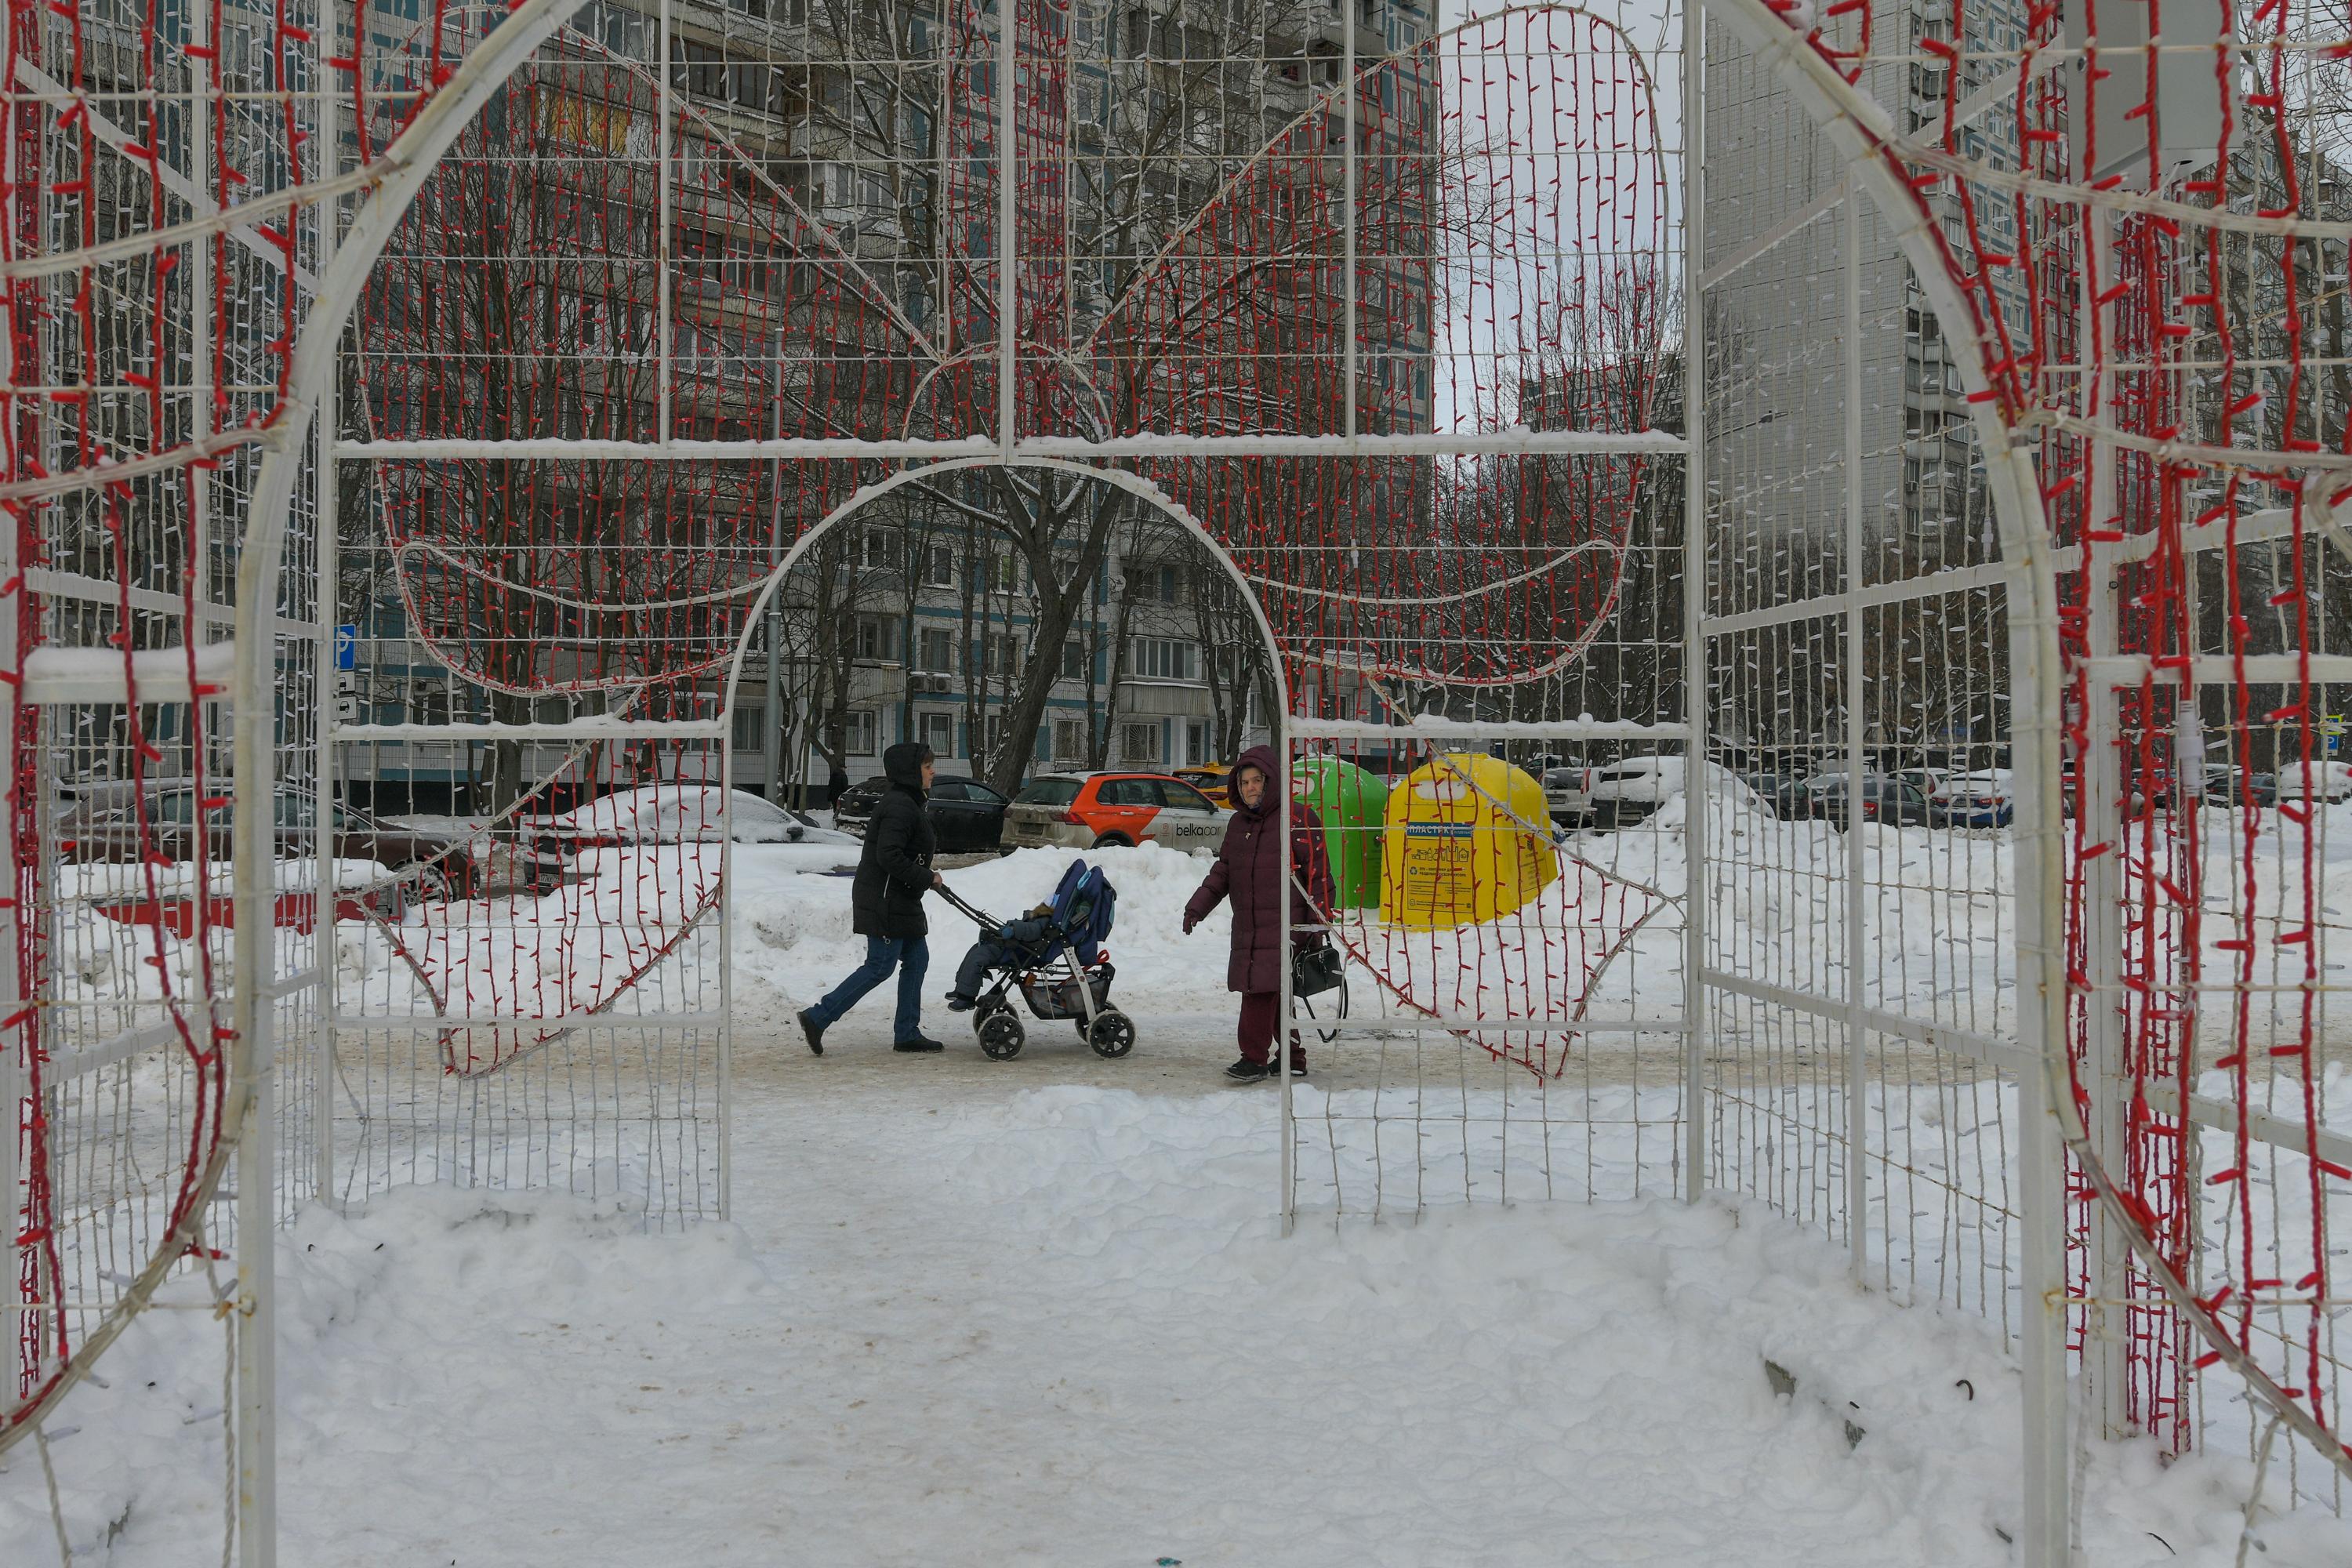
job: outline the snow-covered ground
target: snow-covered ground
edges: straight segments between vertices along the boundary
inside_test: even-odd
[[[838,1025],[823,1059],[800,1048],[789,1018],[863,956],[831,851],[743,845],[735,852],[733,1222],[649,1236],[626,1200],[394,1186],[352,1217],[310,1212],[282,1242],[280,1510],[288,1563],[1342,1564],[1664,1563],[1964,1564],[2013,1562],[2019,1419],[1995,1313],[1903,1307],[1848,1283],[1846,1254],[1758,1205],[1434,1203],[1412,1224],[1276,1226],[1276,1097],[1217,1083],[1232,1048],[1223,914],[1186,938],[1178,914],[1203,866],[1170,851],[1119,852],[1118,1002],[1139,1019],[1137,1054],[1108,1064],[1043,1024],[1018,1063],[983,1062],[959,1020],[930,1019],[956,1048],[936,1059],[889,1054],[887,987]],[[210,1560],[220,1517],[221,1329],[205,1311],[149,1312],[51,1424],[74,1561],[138,1566]],[[1547,1091],[1561,1142],[1471,1143],[1476,1091],[1379,1081],[1364,1055],[1320,1051],[1301,1110],[1333,1113],[1332,1154],[1436,1169],[1426,1138],[1463,1127],[1462,1171],[1510,1173],[1558,1156],[1604,1200],[1673,1188],[1673,1080],[1587,1073]],[[1999,1016],[2011,968],[2001,923],[1964,919],[2009,873],[2006,837],[1870,828],[1878,998]],[[2092,1447],[2081,1508],[2088,1563],[2231,1564],[2252,1468],[2218,1452],[2162,1467],[2149,1446]],[[1737,937],[1797,984],[1843,953],[1842,837],[1821,824],[1722,823]],[[1926,1214],[1947,1165],[2006,1190],[2002,1093],[1990,1079],[1906,1085],[1893,1072],[1869,1120],[1928,1188],[1903,1204]],[[0,1566],[44,1561],[49,1524],[38,1462],[24,1446],[0,1469]],[[950,873],[965,898],[1005,916],[1050,891],[1070,856],[1034,850]],[[1679,929],[1644,927],[1601,991],[1619,1012],[1679,997]],[[1643,828],[1583,841],[1585,855],[1679,894],[1679,805]],[[2352,1529],[2326,1517],[2263,1515],[2260,1562],[2291,1568],[2352,1562]],[[607,851],[596,894],[640,912],[692,907],[695,889]],[[1809,1070],[1748,1089],[1773,1118],[1842,1126],[1835,1085]],[[1429,1112],[1402,1146],[1352,1145],[1347,1119],[1376,1097],[1390,1118]],[[940,910],[928,994],[939,995],[970,928]],[[1998,1236],[1924,1260],[2000,1278]],[[343,931],[340,967],[374,987],[362,929]],[[708,974],[715,934],[695,933],[677,966]],[[2352,1121],[2352,1081],[2331,1076],[2327,1100]],[[1793,1397],[1771,1391],[1767,1359],[1797,1374]],[[517,906],[509,931],[562,914]]]
[[[623,1207],[549,1195],[415,1188],[383,1196],[361,1218],[309,1214],[282,1242],[281,1560],[320,1568],[349,1563],[1271,1564],[1602,1563],[1958,1565],[2011,1562],[2017,1445],[2015,1378],[1980,1322],[1895,1307],[1845,1282],[1843,1255],[1760,1211],[1657,1203],[1451,1211],[1407,1226],[1309,1226],[1286,1241],[1271,1220],[1274,1100],[1263,1090],[1154,1095],[1083,1085],[971,1090],[940,1104],[937,1080],[906,1064],[848,1075],[782,1050],[750,1072],[738,1131],[737,1224],[646,1236]],[[202,1313],[152,1313],[58,1426],[80,1428],[53,1444],[77,1562],[131,1565],[205,1562],[219,1517],[218,1330]],[[2159,1468],[2148,1447],[2095,1449],[2083,1524],[2091,1563],[2230,1563],[2250,1467],[2218,1458]],[[48,1536],[37,1462],[21,1447],[0,1477],[0,1536],[10,1565],[42,1562]],[[2345,1525],[2304,1517],[2264,1525],[2267,1564],[2339,1564],[2352,1549]],[[1797,1374],[1793,1397],[1772,1392],[1767,1358]]]

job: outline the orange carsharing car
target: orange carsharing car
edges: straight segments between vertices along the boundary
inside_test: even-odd
[[[1177,777],[1151,773],[1110,771],[1097,773],[1038,775],[1027,782],[1006,810],[1002,841],[1006,849],[1047,846],[1095,848],[1156,843],[1177,850],[1215,849],[1222,841],[1227,819],[1199,789]]]

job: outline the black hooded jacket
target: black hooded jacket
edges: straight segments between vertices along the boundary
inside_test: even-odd
[[[924,808],[925,794],[921,781],[922,745],[903,742],[885,749],[882,766],[890,786],[872,812],[853,885],[853,931],[859,935],[903,938],[928,934],[928,923],[920,900],[931,883],[935,836]]]

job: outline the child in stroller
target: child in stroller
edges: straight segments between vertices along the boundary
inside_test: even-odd
[[[1132,1023],[1107,1002],[1114,969],[1101,947],[1113,924],[1116,893],[1105,874],[1079,860],[1069,867],[1051,900],[1034,908],[1019,921],[1001,922],[944,889],[945,900],[975,921],[982,933],[965,956],[947,1001],[951,1011],[974,1013],[974,1029],[985,1056],[1008,1060],[1023,1048],[1026,1034],[1007,996],[1016,983],[1031,1013],[1039,1019],[1073,1021],[1081,1037],[1106,1058],[1125,1056],[1135,1042]]]

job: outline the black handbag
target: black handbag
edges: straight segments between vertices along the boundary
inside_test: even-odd
[[[1299,950],[1294,953],[1292,988],[1294,996],[1312,997],[1339,987],[1343,979],[1344,960],[1338,949],[1327,943],[1314,948]]]

